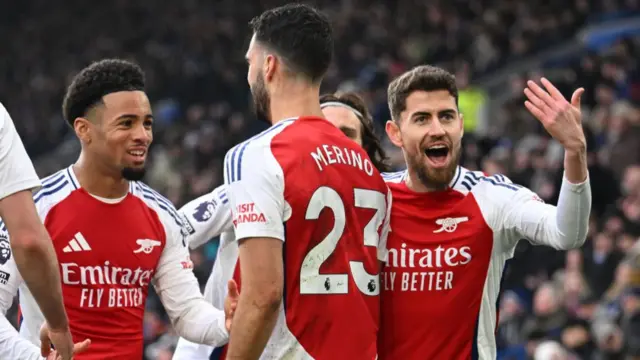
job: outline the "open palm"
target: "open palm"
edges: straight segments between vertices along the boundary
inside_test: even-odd
[[[540,79],[544,89],[533,81],[528,81],[524,93],[528,100],[524,103],[529,112],[539,120],[551,136],[563,145],[566,150],[579,150],[584,149],[586,145],[586,141],[582,125],[582,117],[580,107],[580,101],[585,89],[581,88],[574,91],[570,102],[568,102],[556,87],[549,81],[545,78]]]

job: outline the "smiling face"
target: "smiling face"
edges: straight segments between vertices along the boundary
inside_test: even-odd
[[[75,125],[76,131],[84,144],[84,150],[91,154],[92,161],[100,162],[102,166],[115,172],[120,172],[123,177],[128,180],[140,180],[144,175],[148,149],[153,139],[152,128],[153,118],[149,101],[145,93],[141,91],[121,91],[105,95],[102,99],[102,103],[91,110],[88,121],[76,121]]]
[[[457,167],[461,151],[461,140],[463,133],[463,121],[456,105],[456,101],[449,91],[445,90],[424,91],[416,90],[407,96],[404,109],[396,121],[389,121],[386,126],[387,133],[393,143],[402,148],[409,170],[416,173],[418,178],[427,189],[437,190],[446,188],[452,180]]]

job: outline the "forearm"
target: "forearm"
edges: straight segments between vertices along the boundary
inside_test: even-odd
[[[278,318],[281,300],[277,300],[269,301],[258,293],[252,293],[248,288],[247,291],[241,292],[237,309],[234,316],[227,356],[228,359],[239,360],[258,359],[262,353],[272,333]]]
[[[19,235],[11,239],[11,244],[15,261],[19,271],[29,290],[38,304],[51,329],[65,329],[69,326],[63,303],[61,285],[57,260],[53,247],[44,227],[32,235]]]
[[[556,247],[562,249],[569,249],[578,247],[585,243],[588,230],[589,220],[591,209],[591,200],[592,200],[590,183],[587,175],[579,182],[574,183],[566,172],[561,186],[556,213],[555,221],[557,226],[557,242]]]
[[[195,343],[218,347],[228,343],[229,335],[225,327],[225,315],[223,311],[215,308],[214,306],[202,298],[194,299],[185,304],[188,309],[176,318],[173,324],[177,334],[185,339]]]
[[[579,184],[583,182],[587,179],[588,175],[588,168],[586,150],[585,148],[580,148],[576,149],[566,149],[564,159],[565,174],[566,178],[570,182],[574,184]]]
[[[59,330],[66,329],[68,325],[62,298],[62,293],[57,260],[51,240],[37,213],[30,191],[26,190],[8,196],[0,201],[0,215],[4,221],[7,229],[15,261],[21,275],[39,306],[51,329]]]

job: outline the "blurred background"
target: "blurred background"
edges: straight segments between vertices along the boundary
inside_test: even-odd
[[[336,58],[323,87],[327,91],[356,91],[365,97],[380,129],[389,115],[386,103],[386,86],[391,79],[413,66],[426,63],[442,66],[456,74],[460,90],[460,107],[465,117],[464,167],[506,174],[515,182],[531,188],[550,204],[556,201],[562,174],[562,149],[524,109],[522,92],[527,78],[536,80],[544,74],[569,97],[576,87],[585,87],[583,115],[588,138],[590,175],[593,192],[593,217],[587,242],[583,249],[561,252],[520,242],[514,262],[506,269],[497,335],[501,359],[640,359],[640,254],[640,198],[640,0],[470,0],[422,1],[400,0],[328,0],[311,2],[329,14],[335,28]],[[252,118],[244,55],[250,36],[246,22],[263,10],[286,2],[276,1],[232,0],[135,1],[120,0],[102,1],[65,0],[64,4],[45,0],[4,1],[0,13],[0,100],[10,112],[42,178],[75,161],[80,146],[61,116],[62,95],[72,76],[91,62],[108,56],[136,60],[145,70],[156,119],[155,140],[146,181],[179,206],[221,184],[221,161],[227,149],[263,128]],[[150,296],[145,320],[146,358],[170,359],[176,338],[154,293]],[[217,238],[192,253],[197,278],[204,285],[216,256]],[[387,145],[397,169],[403,168],[401,154]]]

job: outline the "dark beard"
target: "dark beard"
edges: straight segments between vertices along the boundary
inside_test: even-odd
[[[270,97],[265,85],[264,80],[262,73],[257,75],[257,79],[254,85],[250,87],[254,104],[255,113],[258,120],[263,121],[271,125],[270,106]]]
[[[143,166],[143,168],[134,168],[126,167],[121,170],[122,177],[125,179],[129,181],[139,181],[143,179],[145,174],[146,170]]]
[[[448,188],[455,175],[459,162],[461,150],[460,146],[455,150],[455,154],[449,167],[441,170],[430,170],[421,160],[411,166],[416,169],[418,178],[420,181],[426,188],[438,191],[444,190]]]

